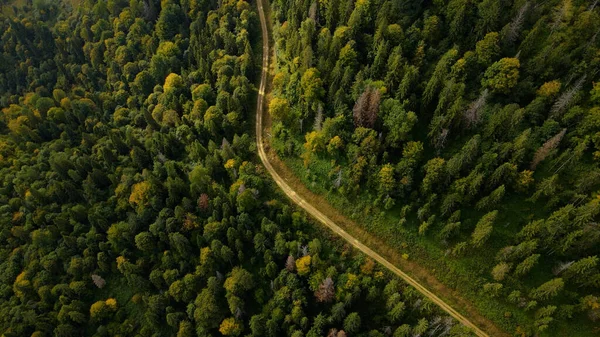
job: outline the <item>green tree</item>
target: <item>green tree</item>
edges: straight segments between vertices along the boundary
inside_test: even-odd
[[[220,286],[215,276],[208,279],[207,286],[198,295],[195,301],[194,319],[199,326],[208,329],[217,328],[222,320],[225,318],[219,302],[219,290]]]
[[[495,57],[500,54],[499,39],[499,33],[493,32],[485,35],[483,39],[477,42],[476,47],[476,52],[477,58],[479,63],[487,67]]]
[[[520,63],[518,59],[514,58],[504,58],[494,63],[485,71],[483,79],[481,81],[482,86],[486,87],[494,92],[508,94],[512,88],[516,85],[519,78],[519,73]]]
[[[319,71],[315,68],[310,68],[303,74],[300,82],[302,90],[302,94],[301,96],[307,111],[316,111],[319,104],[320,103],[325,92],[323,88],[323,83],[320,77]]]
[[[408,139],[411,131],[417,122],[417,117],[415,113],[411,111],[406,112],[403,105],[398,100],[392,99],[386,99],[381,106],[381,110],[383,123],[387,131],[386,138],[386,142],[392,147],[400,148],[400,143]]]
[[[543,284],[537,288],[533,290],[530,294],[531,297],[538,300],[546,300],[553,297],[557,296],[560,291],[564,288],[564,282],[562,278],[556,278]]]
[[[351,334],[358,332],[361,326],[361,319],[358,313],[354,312],[351,312],[344,320],[344,330]]]
[[[183,18],[183,14],[179,5],[171,3],[167,3],[161,10],[156,25],[156,33],[158,37],[162,40],[172,40],[179,31],[179,28]]]
[[[493,229],[493,225],[498,215],[498,211],[494,210],[484,215],[478,222],[471,236],[471,241],[474,247],[481,247],[489,238],[491,234]]]

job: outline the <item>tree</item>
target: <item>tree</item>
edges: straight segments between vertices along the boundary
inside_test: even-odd
[[[400,143],[408,139],[412,129],[417,122],[417,117],[415,113],[411,111],[406,112],[404,109],[404,105],[397,100],[393,99],[386,99],[381,106],[381,112],[384,125],[387,131],[386,142],[393,147],[400,147]]]
[[[166,6],[161,9],[159,17],[156,24],[156,33],[158,37],[162,40],[171,40],[178,33],[180,25],[182,21],[182,12],[180,6],[169,2]]]
[[[487,240],[490,236],[492,232],[494,223],[498,214],[498,210],[494,210],[484,215],[478,222],[472,234],[471,239],[472,244],[476,247],[481,247]]]
[[[458,53],[457,49],[451,49],[446,52],[438,62],[431,77],[427,83],[425,90],[423,94],[423,103],[426,105],[430,103],[439,90],[444,84],[449,71],[450,66],[454,61]]]
[[[597,82],[593,84],[593,87],[591,91],[590,92],[590,99],[593,103],[600,104],[600,82]]]
[[[506,40],[509,45],[515,42],[519,36],[524,22],[526,17],[526,14],[529,8],[530,4],[531,3],[527,2],[521,6],[517,14],[510,23],[507,27],[507,30],[505,34]]]
[[[381,98],[381,93],[378,89],[368,86],[356,102],[353,109],[354,124],[358,127],[373,128],[377,119],[379,110],[379,106]]]
[[[512,88],[516,85],[519,78],[519,73],[520,63],[518,59],[514,58],[504,58],[494,63],[485,71],[484,76],[481,81],[482,86],[489,88],[492,92],[508,94]]]
[[[170,92],[173,91],[180,90],[183,86],[184,85],[183,80],[180,75],[179,75],[175,73],[170,73],[166,78],[163,86],[164,92],[165,94]]]
[[[453,0],[448,3],[446,10],[446,17],[450,19],[450,36],[455,39],[460,38],[463,34],[465,27],[468,23],[470,13],[469,9],[471,5],[468,1],[464,0]]]
[[[187,256],[191,250],[191,245],[188,239],[183,235],[177,232],[173,233],[170,233],[169,236],[171,247],[173,247],[177,252],[181,256]]]
[[[307,275],[310,271],[311,260],[311,256],[310,255],[306,255],[296,260],[296,269],[299,275]]]
[[[390,195],[393,191],[395,187],[396,183],[394,175],[394,167],[390,164],[385,164],[381,169],[378,175],[380,196]]]
[[[176,337],[193,337],[194,335],[194,331],[192,323],[186,320],[184,320],[179,323],[179,328]]]
[[[107,318],[110,313],[117,311],[117,304],[116,299],[110,298],[104,301],[98,301],[93,304],[90,308],[90,317],[94,320],[99,321]]]
[[[137,183],[132,186],[131,193],[129,197],[129,202],[134,205],[138,207],[138,209],[143,209],[149,202],[151,186],[149,181],[143,181],[143,182]]]
[[[545,142],[536,152],[532,161],[531,166],[531,170],[535,170],[538,164],[544,160],[550,153],[553,150],[557,147],[562,139],[566,133],[567,129],[565,127],[557,134]]]
[[[334,283],[331,277],[327,277],[319,286],[318,290],[315,292],[315,296],[318,302],[330,302],[334,299],[335,293]]]
[[[91,277],[95,286],[101,289],[105,286],[106,282],[101,276],[94,274],[90,276]]]
[[[499,22],[502,17],[502,4],[496,1],[490,0],[485,0],[478,4],[478,9],[479,19],[477,22],[476,29],[479,35],[480,36],[488,32],[496,30]]]
[[[304,102],[307,111],[315,111],[321,100],[325,92],[323,88],[323,83],[320,77],[319,71],[315,68],[310,68],[303,74],[300,82],[302,90],[302,94],[301,96]]]
[[[138,249],[149,252],[150,250],[151,252],[154,247],[154,241],[152,235],[148,232],[141,232],[135,236],[135,244]]]
[[[556,80],[552,80],[554,81],[546,82],[538,89],[536,93],[538,96],[547,97],[552,97],[556,95],[560,90],[561,86],[561,83]]]
[[[424,167],[425,171],[425,176],[422,182],[422,192],[426,193],[430,192],[433,186],[435,186],[443,177],[445,170],[445,160],[441,158],[433,158],[426,163]]]
[[[274,97],[269,104],[269,111],[273,119],[277,121],[287,121],[289,116],[289,110],[290,112],[289,104],[288,100],[284,98]]]
[[[296,267],[296,262],[293,256],[291,255],[290,254],[287,258],[286,262],[285,267],[288,272],[294,272]]]
[[[232,317],[223,320],[220,325],[219,330],[223,336],[238,336],[242,331],[242,327],[240,323],[236,321],[236,319]]]
[[[216,96],[212,87],[208,84],[204,83],[204,84],[197,85],[192,91],[192,99],[195,101],[203,100],[208,103],[206,104],[211,104],[215,103],[215,100]]]
[[[510,271],[511,267],[511,265],[505,262],[501,262],[494,267],[491,272],[492,276],[496,281],[500,281],[504,280],[504,279]]]
[[[253,276],[249,272],[244,269],[239,267],[235,267],[232,271],[230,276],[225,280],[224,287],[228,292],[239,296],[244,292],[249,290],[253,288],[254,284]]]
[[[475,208],[479,210],[483,210],[491,208],[500,203],[504,195],[506,190],[504,185],[501,185],[487,196],[481,199],[480,200],[475,206]]]
[[[476,46],[476,50],[477,58],[479,63],[485,66],[489,65],[494,58],[500,53],[499,40],[499,34],[495,32],[492,32],[485,35],[484,39],[477,42]]]
[[[361,326],[361,319],[357,312],[353,312],[348,315],[344,320],[344,330],[351,334],[358,332]]]
[[[589,257],[583,258],[575,262],[568,267],[564,274],[564,279],[568,280],[573,279],[577,284],[585,285],[592,284],[594,280],[597,276],[599,272],[597,266],[600,259],[596,256],[591,256]]]
[[[218,299],[220,285],[215,277],[211,277],[208,281],[207,287],[202,290],[195,300],[194,320],[202,327],[209,329],[218,327],[220,323],[224,318],[223,310],[220,307]]]
[[[504,285],[500,283],[487,283],[483,285],[483,292],[489,296],[493,298],[499,297]]]
[[[312,158],[314,154],[320,153],[324,151],[326,147],[326,139],[322,131],[312,131],[305,135],[306,142],[303,146],[304,150],[302,157],[304,160],[304,164],[306,168],[312,162]]]
[[[537,288],[533,290],[530,294],[531,297],[537,300],[546,300],[550,298],[555,297],[564,287],[564,282],[562,278],[556,278],[543,284]]]
[[[417,324],[413,329],[413,334],[417,336],[425,334],[425,333],[429,327],[429,323],[427,319],[425,318],[423,318],[419,320]]]

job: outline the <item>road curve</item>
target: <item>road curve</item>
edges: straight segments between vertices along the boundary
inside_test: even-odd
[[[269,39],[267,25],[265,15],[263,9],[263,0],[257,0],[257,4],[261,25],[263,45],[263,52],[261,78],[258,92],[256,110],[256,136],[258,152],[260,158],[264,166],[277,184],[290,199],[319,221],[348,242],[368,256],[380,263],[395,274],[402,278],[405,282],[412,286],[458,321],[472,330],[477,336],[484,337],[489,337],[489,335],[480,329],[453,308],[408,275],[381,256],[349,234],[295,192],[280,176],[269,161],[264,145],[262,134],[263,127],[262,127],[264,100],[269,64]]]

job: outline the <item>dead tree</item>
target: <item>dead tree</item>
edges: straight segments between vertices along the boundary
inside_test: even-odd
[[[534,171],[538,164],[546,158],[552,150],[556,148],[566,133],[566,128],[551,138],[542,145],[536,152],[532,161],[531,165],[531,169]]]
[[[335,295],[334,281],[330,278],[332,277],[327,277],[319,286],[318,290],[315,292],[315,296],[318,302],[326,302],[326,303],[330,302],[334,299]]]
[[[469,105],[469,108],[465,111],[464,116],[468,126],[470,127],[478,124],[481,118],[482,111],[485,106],[487,98],[489,94],[489,90],[485,88],[481,93],[479,97]]]
[[[519,11],[513,20],[510,24],[506,37],[506,41],[510,44],[514,43],[518,37],[520,33],[525,17],[530,5],[527,1],[519,10]]]
[[[560,116],[565,110],[569,108],[573,101],[576,95],[581,89],[585,81],[586,76],[584,74],[572,87],[567,90],[558,98],[554,104],[551,109],[551,116],[553,117]]]
[[[381,94],[379,90],[371,87],[368,87],[361,95],[355,104],[353,110],[353,114],[355,126],[360,127],[373,128],[377,119],[381,97]]]

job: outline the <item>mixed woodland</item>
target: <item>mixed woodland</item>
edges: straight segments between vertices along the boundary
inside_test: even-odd
[[[410,287],[388,274],[383,268],[320,231],[277,192],[256,158],[256,147],[252,135],[257,73],[260,69],[260,33],[255,4],[240,0],[123,0],[64,2],[35,0],[15,5],[0,18],[0,297],[0,333],[3,337],[42,336],[274,336],[369,336],[471,336],[470,332]]]
[[[579,336],[598,335],[600,324],[600,52],[600,5],[599,1],[567,0],[530,1],[458,0],[408,1],[374,0],[271,1],[276,63],[269,109],[272,120],[272,145],[309,187],[325,196],[398,251],[414,252],[421,261],[438,268],[437,275],[446,282],[461,289],[498,323],[515,335]]]

